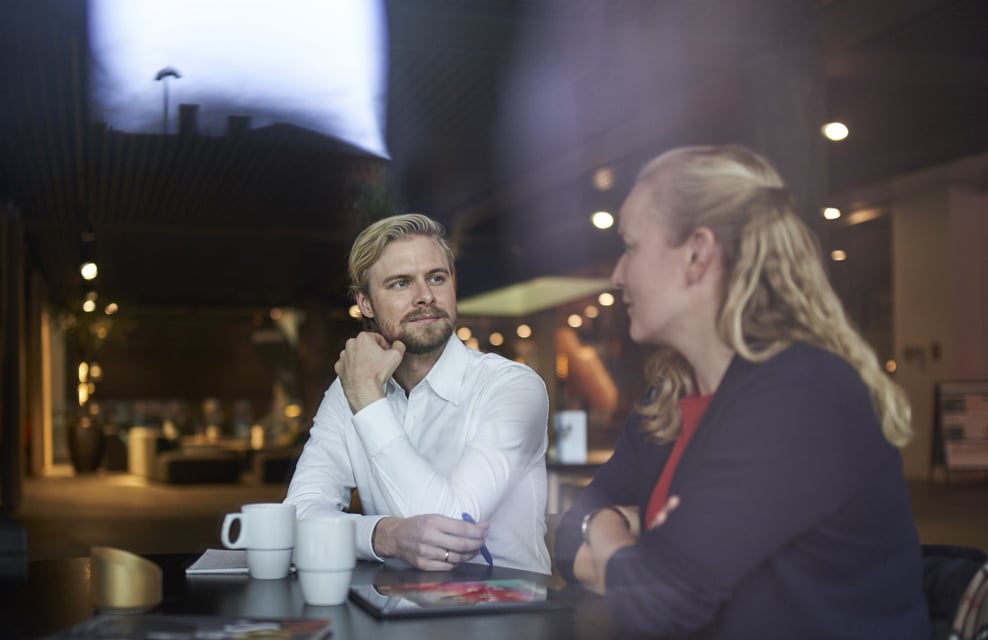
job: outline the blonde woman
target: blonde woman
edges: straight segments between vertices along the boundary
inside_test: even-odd
[[[767,161],[744,147],[680,147],[647,163],[619,212],[620,232],[626,248],[612,275],[612,285],[623,292],[633,341],[659,347],[646,372],[650,386],[607,463],[561,521],[556,540],[556,560],[563,577],[603,594],[614,619],[633,631],[662,636],[709,638],[929,638],[929,622],[922,587],[921,552],[897,449],[910,440],[910,411],[905,397],[880,368],[871,349],[851,325],[827,280],[813,236],[793,212],[791,199],[779,175]]]

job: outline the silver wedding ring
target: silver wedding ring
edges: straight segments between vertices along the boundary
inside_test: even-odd
[[[449,556],[449,550],[446,550],[445,553],[443,560],[444,562],[448,562]]]

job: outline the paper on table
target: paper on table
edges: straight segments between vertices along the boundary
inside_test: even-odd
[[[248,570],[245,550],[207,549],[195,562],[186,569],[186,574],[247,574]]]

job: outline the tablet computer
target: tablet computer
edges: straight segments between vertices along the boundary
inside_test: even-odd
[[[351,586],[350,598],[374,616],[380,618],[413,617],[458,614],[478,614],[500,612],[557,609],[566,606],[564,602],[555,597],[555,593],[544,585],[525,579],[485,579],[462,581],[420,582]]]

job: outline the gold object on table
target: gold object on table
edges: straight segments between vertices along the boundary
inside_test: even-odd
[[[127,610],[134,611],[147,610],[158,606],[162,599],[162,569],[156,564],[131,552],[109,547],[92,547],[91,552],[91,581],[94,604],[98,610]]]

